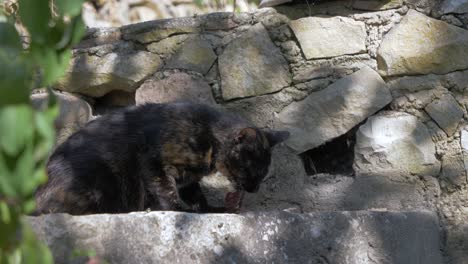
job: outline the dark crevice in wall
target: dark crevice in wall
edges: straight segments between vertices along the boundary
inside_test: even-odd
[[[355,133],[359,126],[359,125],[344,134],[316,148],[307,151],[299,155],[301,156],[307,175],[312,175],[320,173],[336,174],[353,175],[354,173],[353,167],[354,157]]]
[[[99,98],[96,98],[93,107],[93,115],[101,115],[112,112],[119,109],[129,106],[135,105],[135,92],[116,91],[112,91],[107,94]]]

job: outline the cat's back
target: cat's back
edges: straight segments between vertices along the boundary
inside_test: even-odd
[[[179,133],[189,133],[193,128],[210,129],[222,120],[232,119],[234,123],[238,122],[236,117],[229,114],[220,109],[202,104],[186,103],[167,103],[165,104],[148,104],[131,107],[101,116],[90,122],[81,129],[72,135],[56,149],[56,152],[82,153],[91,154],[96,153],[97,149],[102,148],[113,153],[126,146],[143,143],[139,141],[150,138],[156,140],[164,140],[164,135],[175,135]]]

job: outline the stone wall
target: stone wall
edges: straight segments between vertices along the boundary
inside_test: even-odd
[[[201,16],[148,22],[110,29],[90,29],[84,40],[73,50],[73,59],[66,76],[55,87],[64,98],[78,97],[66,103],[91,109],[94,116],[128,105],[179,100],[188,100],[221,105],[244,116],[261,127],[286,128],[293,134],[286,143],[276,148],[270,173],[258,194],[247,196],[244,210],[284,210],[300,212],[353,210],[432,211],[438,213],[445,260],[451,263],[468,263],[468,192],[467,177],[468,155],[468,2],[464,0],[352,0],[348,1],[328,1],[310,5],[298,3],[259,10],[253,13],[217,13]],[[77,118],[63,118],[65,123],[57,124],[62,140],[85,118],[93,118],[87,109]],[[220,194],[206,183],[212,202],[219,202]]]

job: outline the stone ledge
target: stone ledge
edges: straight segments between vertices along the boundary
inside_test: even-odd
[[[52,248],[56,263],[83,263],[84,259],[71,259],[73,250],[91,250],[110,263],[352,263],[442,263],[440,248],[438,217],[433,213],[428,211],[398,212],[355,211],[353,212],[317,212],[305,214],[298,214],[283,212],[259,212],[240,215],[218,214],[194,214],[171,212],[158,212],[111,215],[72,216],[65,214],[56,214],[28,218],[38,236]]]

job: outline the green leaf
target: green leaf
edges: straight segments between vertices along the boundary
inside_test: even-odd
[[[7,224],[11,222],[12,218],[7,204],[3,201],[0,201],[0,221]]]
[[[84,1],[85,0],[56,0],[55,3],[56,6],[60,15],[65,16],[65,15],[70,16],[76,16],[80,14],[81,12],[82,5]]]
[[[43,49],[38,47],[32,48],[33,55],[37,64],[42,66],[42,81],[41,86],[49,86],[51,85],[62,76],[63,76],[67,68],[72,55],[70,50],[67,50],[61,53],[57,53],[51,49]]]
[[[203,5],[203,0],[194,0],[195,5],[199,7],[202,7]]]
[[[51,17],[51,12],[49,2],[49,0],[18,0],[19,6],[19,14],[24,25],[29,31],[32,36],[32,41],[39,43],[45,43],[47,39],[47,33],[49,29],[49,24]]]
[[[23,150],[25,146],[30,140],[34,132],[33,121],[33,109],[28,105],[19,105],[15,106],[11,106],[0,108],[0,148],[7,154],[11,156],[17,155]]]
[[[7,206],[6,210],[8,210],[9,218],[8,222],[4,221],[0,221],[0,234],[2,234],[0,237],[0,249],[8,251],[12,250],[13,247],[18,245],[20,240],[19,234],[20,230],[19,217],[18,213],[12,206]]]
[[[73,31],[70,45],[74,45],[80,42],[86,31],[86,27],[81,17],[75,17],[73,21]]]
[[[24,201],[23,200],[22,209],[22,213],[27,214],[29,214],[35,210],[36,205],[34,197],[30,198],[32,199],[28,199]]]
[[[55,131],[53,125],[54,120],[58,114],[59,108],[57,104],[53,105],[48,107],[50,108],[40,112],[36,112],[35,118],[35,122],[36,130],[39,136],[39,140],[36,146],[34,155],[36,160],[40,160],[44,158],[55,143]],[[49,95],[49,102],[55,97]]]
[[[31,195],[34,191],[38,183],[32,176],[35,169],[35,164],[33,156],[33,147],[32,136],[24,149],[19,156],[16,161],[16,168],[13,177],[15,184],[15,189],[18,190],[20,197],[26,197]]]
[[[29,64],[22,55],[17,53],[16,49],[6,48],[0,48],[0,107],[12,104],[28,103],[30,90],[32,83],[32,72]]]
[[[0,152],[0,196],[7,197],[16,197],[16,190],[14,189],[13,184],[11,180],[12,179],[11,172],[6,163],[5,156],[6,154],[1,151]]]
[[[0,22],[0,47],[5,48],[11,48],[16,49],[20,52],[22,48],[21,44],[21,40],[15,28],[12,24],[4,22]]]
[[[7,22],[8,20],[6,15],[3,9],[1,7],[0,10],[0,22]],[[0,6],[2,3],[2,1],[0,1]],[[0,263],[2,263],[1,261]]]
[[[65,49],[71,48],[71,46],[76,44],[80,41],[86,30],[86,28],[83,21],[82,20],[80,16],[73,18],[71,22],[68,24],[64,26],[66,26],[63,31],[62,39],[56,45],[56,49],[60,51],[64,50]]]
[[[21,251],[21,263],[26,264],[42,264],[53,263],[53,258],[51,253],[49,249],[40,241],[36,237],[33,231],[26,221],[22,220],[23,234],[23,242],[20,249]]]

